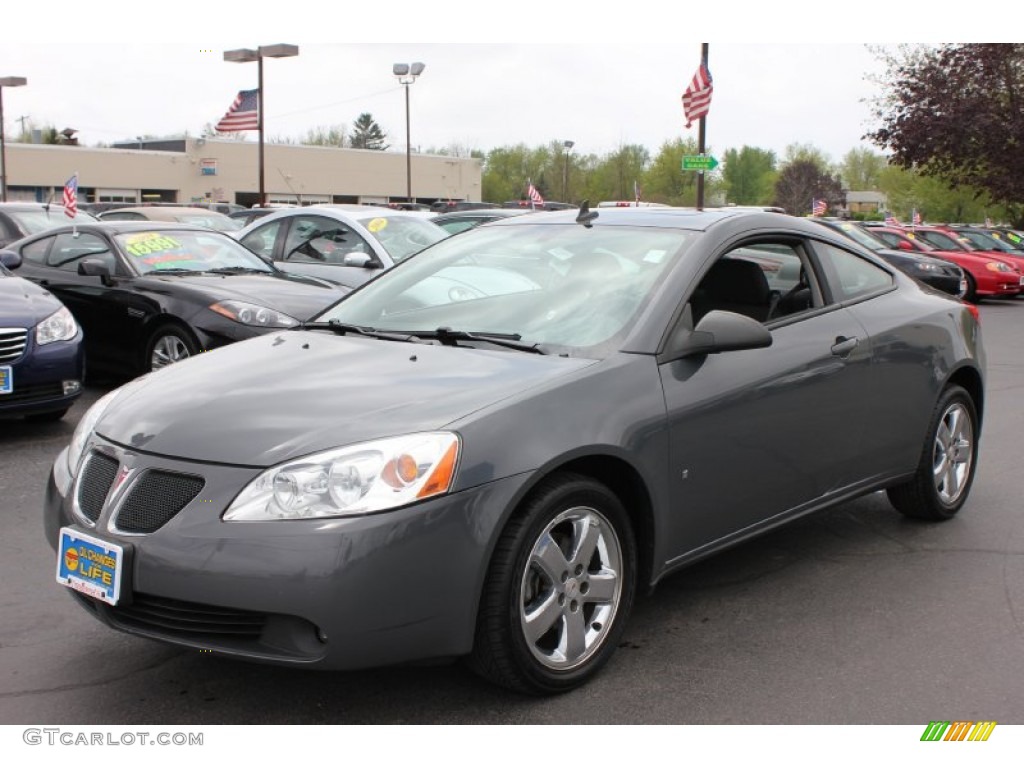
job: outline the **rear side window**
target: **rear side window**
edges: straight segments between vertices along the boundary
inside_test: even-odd
[[[842,302],[892,287],[893,279],[889,273],[880,267],[857,255],[826,243],[816,242],[814,248],[821,262],[829,283],[834,301]]]

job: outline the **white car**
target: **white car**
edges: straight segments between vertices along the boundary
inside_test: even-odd
[[[329,205],[325,204],[280,210],[257,219],[233,235],[247,248],[271,261],[283,271],[313,276],[350,288],[357,287],[397,263],[428,246],[449,236],[447,232],[419,213],[366,205]]]

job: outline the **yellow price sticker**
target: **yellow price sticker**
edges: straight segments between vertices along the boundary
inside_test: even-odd
[[[369,231],[375,234],[387,227],[389,221],[385,218],[375,218],[368,223],[367,228]]]

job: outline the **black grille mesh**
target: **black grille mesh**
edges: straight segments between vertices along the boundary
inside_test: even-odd
[[[146,472],[130,489],[118,513],[116,524],[118,530],[130,533],[150,533],[157,530],[171,519],[199,494],[205,483],[202,477],[155,470]]]
[[[78,504],[83,514],[93,522],[97,521],[102,511],[104,502],[116,475],[119,465],[119,461],[99,452],[91,454],[86,462],[78,489]]]
[[[265,614],[177,600],[139,593],[135,593],[131,604],[114,608],[111,613],[120,622],[135,626],[157,630],[184,637],[213,636],[228,636],[238,639],[259,639],[267,620]]]

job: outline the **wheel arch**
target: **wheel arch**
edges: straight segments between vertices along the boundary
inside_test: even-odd
[[[187,334],[198,350],[202,351],[203,346],[201,341],[188,323],[177,316],[164,312],[148,317],[141,330],[138,364],[143,373],[149,372],[147,356],[149,347],[156,333],[160,328],[170,326],[177,328]]]
[[[957,385],[966,390],[973,400],[977,414],[979,427],[983,423],[984,401],[984,384],[980,372],[971,365],[963,365],[952,372],[946,381],[946,386]]]

